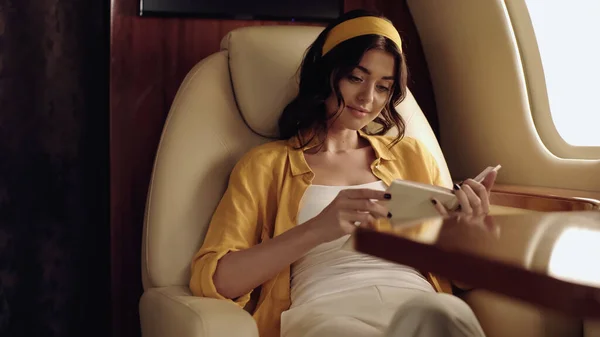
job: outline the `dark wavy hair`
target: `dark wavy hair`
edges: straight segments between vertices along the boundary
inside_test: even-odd
[[[345,106],[339,87],[339,81],[349,75],[360,62],[365,52],[374,49],[383,50],[391,54],[395,58],[394,82],[390,92],[390,98],[380,114],[373,122],[381,126],[374,130],[362,129],[366,133],[374,135],[383,135],[395,126],[398,130],[398,136],[389,144],[390,148],[404,137],[405,124],[401,116],[395,111],[395,107],[406,98],[407,90],[407,69],[404,57],[397,45],[389,38],[378,35],[368,35],[360,36],[344,41],[322,56],[322,49],[329,31],[337,25],[351,19],[367,16],[384,17],[364,10],[354,10],[346,13],[326,27],[307,50],[300,68],[299,85],[298,95],[285,108],[278,122],[279,130],[279,139],[288,139],[295,136],[300,136],[306,131],[313,131],[312,136],[307,139],[300,137],[302,147],[308,144],[316,135],[328,133],[328,120],[339,117],[339,113],[328,117],[324,101],[335,91],[339,106]]]

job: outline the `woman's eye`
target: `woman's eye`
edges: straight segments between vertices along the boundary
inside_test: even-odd
[[[391,89],[385,86],[378,86],[378,89],[383,92],[386,92],[390,90]]]
[[[362,79],[356,76],[352,75],[350,75],[349,78],[350,81],[353,82],[357,83],[362,81]]]

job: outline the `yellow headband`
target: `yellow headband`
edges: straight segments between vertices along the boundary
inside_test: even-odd
[[[323,56],[340,43],[349,39],[359,36],[373,34],[384,36],[395,42],[401,52],[402,50],[402,42],[399,33],[390,22],[382,18],[371,16],[366,16],[345,21],[335,27],[329,32],[323,47],[322,55]]]

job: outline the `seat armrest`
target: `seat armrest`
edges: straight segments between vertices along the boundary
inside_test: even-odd
[[[490,197],[490,203],[493,205],[518,208],[544,212],[571,211],[600,210],[600,202],[592,192],[578,191],[561,189],[508,185],[495,185],[492,190]]]
[[[141,328],[143,337],[165,337],[169,336],[188,337],[219,337],[223,336],[240,337],[258,337],[258,330],[255,321],[249,313],[233,303],[223,300],[193,296],[188,288],[184,286],[151,288],[143,293],[139,304]]]

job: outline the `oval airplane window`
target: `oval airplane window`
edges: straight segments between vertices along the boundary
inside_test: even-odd
[[[600,29],[600,2],[587,0],[572,0],[567,2],[556,0],[525,0],[537,42],[544,73],[551,116],[558,133],[569,144],[575,146],[600,146],[600,106],[597,102],[600,92],[600,46],[597,42]]]

